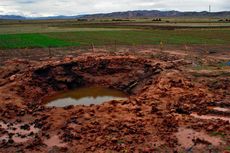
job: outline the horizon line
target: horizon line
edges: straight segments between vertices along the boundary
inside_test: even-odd
[[[200,13],[202,12],[213,13],[230,12],[230,11],[226,10],[220,11],[214,11],[210,12],[206,10],[200,11],[187,11],[171,10],[167,10],[151,9],[145,9],[141,10],[141,9],[139,10],[134,10],[118,11],[108,12],[88,13],[77,14],[67,15],[60,14],[58,15],[53,15],[41,16],[43,15],[39,16],[31,16],[16,14],[0,14],[0,16],[18,16],[26,18],[39,18],[56,17],[60,16],[67,17],[83,16],[92,15],[105,14],[118,13],[127,12],[144,11],[153,11],[168,12],[172,11],[186,13],[193,12]]]

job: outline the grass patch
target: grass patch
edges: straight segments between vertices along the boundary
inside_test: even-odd
[[[230,72],[226,72],[222,71],[221,72],[209,73],[204,73],[192,72],[191,74],[195,77],[230,77]]]
[[[230,146],[228,146],[227,145],[226,150],[230,151]]]
[[[194,70],[198,70],[196,71],[203,70],[213,70],[214,68],[210,66],[206,65],[198,65],[194,67]]]
[[[117,45],[157,45],[162,42],[164,46],[165,45],[173,45],[196,44],[211,44],[209,45],[218,44],[227,44],[230,40],[230,31],[228,35],[224,35],[223,32],[225,30],[216,30],[212,32],[200,30],[201,31],[195,30],[139,30],[117,30],[119,29],[113,30],[96,30],[68,32],[56,32],[42,33],[20,34],[4,34],[0,35],[0,48],[4,49],[17,48],[40,47],[54,47],[77,46],[88,46],[92,44],[97,45],[115,45],[115,41]]]
[[[223,138],[225,137],[225,134],[223,133],[217,132],[213,132],[209,135],[214,136],[219,136]]]
[[[130,45],[137,44],[135,45],[148,44],[160,44],[161,41],[165,44],[205,44],[203,43],[212,44],[222,44],[226,43],[225,40],[220,39],[216,39],[206,38],[199,35],[189,35],[185,32],[186,33],[181,33],[176,31],[156,30],[129,30],[125,31],[83,31],[60,33],[51,33],[45,34],[53,38],[57,38],[72,42],[76,42],[74,41],[80,42],[81,45],[90,45],[88,44],[93,43],[96,45],[101,45],[114,43],[115,40],[118,44],[129,45]],[[64,36],[68,36],[69,37],[64,37]]]
[[[42,34],[15,34],[11,35],[5,34],[7,35],[0,35],[0,47],[1,49],[5,49],[24,48],[32,48],[37,47],[41,48],[56,47],[73,46],[77,46],[80,44],[76,42],[67,42],[63,40],[61,40],[57,38],[52,38]]]
[[[201,70],[216,70],[219,69],[217,70],[222,69],[226,67],[227,67],[227,62],[225,61],[220,61],[222,62],[207,64],[209,65],[200,64],[193,67],[193,69],[198,71]]]
[[[125,142],[123,140],[119,140],[118,139],[117,144],[124,144]]]

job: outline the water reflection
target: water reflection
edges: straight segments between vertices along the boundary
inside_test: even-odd
[[[56,95],[50,97],[46,97],[44,100],[47,104],[46,106],[50,107],[54,106],[59,107],[63,107],[71,105],[84,105],[88,106],[91,104],[101,104],[101,103],[113,100],[127,99],[127,95],[122,92],[117,90],[100,87],[84,87],[86,88],[81,88],[71,91],[63,92]]]

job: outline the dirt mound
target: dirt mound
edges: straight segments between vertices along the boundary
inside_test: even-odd
[[[20,61],[13,61],[7,66],[3,67],[0,71],[0,96],[1,112],[0,123],[2,122],[0,137],[0,150],[4,152],[16,152],[14,151],[29,152],[33,151],[40,152],[46,152],[50,151],[57,152],[135,152],[175,151],[198,150],[204,151],[213,146],[212,150],[222,151],[229,145],[229,132],[230,125],[228,121],[220,120],[204,120],[190,116],[193,112],[200,113],[209,106],[210,102],[215,102],[216,94],[208,90],[208,87],[197,83],[185,73],[178,69],[172,62],[168,62],[131,56],[89,55],[85,55],[74,58],[72,57],[61,60],[47,60],[38,62]],[[44,106],[43,97],[57,93],[61,91],[74,89],[80,87],[94,85],[117,89],[125,92],[130,96],[128,100],[115,100],[98,105],[82,106],[68,106],[63,108],[49,107]],[[28,130],[32,127],[39,131],[23,135],[23,137],[28,137],[27,143],[19,143],[15,139],[21,136],[20,133],[9,131],[9,127],[14,127],[20,124],[27,124],[21,128]],[[204,136],[199,139],[199,133],[202,129],[206,132],[223,132],[225,136],[225,141],[220,140],[220,146],[218,142],[212,145],[212,139]],[[194,138],[188,139],[192,146],[184,146],[176,135],[180,135],[181,128],[186,129],[181,132],[195,130]],[[222,125],[220,128],[216,125]]]

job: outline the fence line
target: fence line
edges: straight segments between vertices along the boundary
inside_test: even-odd
[[[224,51],[228,51],[230,50],[230,46],[216,46],[198,45],[187,45],[189,44],[175,46],[177,45],[166,45],[162,43],[158,45],[134,45],[136,44],[130,45],[118,45],[116,40],[114,43],[110,45],[100,46],[94,46],[93,42],[90,46],[77,47],[59,48],[41,48],[27,49],[29,48],[23,49],[16,49],[4,50],[0,50],[0,63],[1,65],[4,61],[16,58],[25,59],[40,60],[41,58],[54,57],[61,58],[66,56],[69,55],[75,56],[83,52],[92,52],[107,51],[108,53],[117,52],[130,52],[136,54],[140,51],[143,50],[148,50],[152,51],[157,50],[161,51],[168,50],[180,50],[188,53],[191,52],[196,52],[200,54],[200,56],[202,56],[206,54],[210,54],[220,51],[218,50]]]

